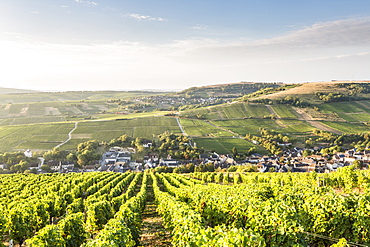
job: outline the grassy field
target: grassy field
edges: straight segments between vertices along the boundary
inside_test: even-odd
[[[348,115],[356,119],[357,121],[362,122],[366,122],[370,121],[370,114],[365,112],[360,112],[362,113],[351,114],[347,114],[348,117]]]
[[[238,151],[239,153],[243,153],[247,151],[252,147],[255,147],[260,154],[267,154],[267,151],[260,147],[255,145],[254,144],[243,139],[235,138],[193,138],[194,142],[196,143],[197,147],[202,148],[207,152],[212,151],[222,154],[226,153],[230,153],[232,148],[235,147]]]
[[[150,139],[155,135],[168,131],[175,133],[181,133],[180,129],[175,118],[163,116],[172,112],[160,111],[146,112],[126,114],[135,110],[125,110],[125,106],[119,105],[108,100],[129,99],[142,96],[158,94],[151,92],[107,92],[79,92],[45,93],[0,94],[0,151],[7,151],[27,149],[51,149],[68,138],[68,132],[73,129],[75,122],[79,122],[78,127],[73,133],[71,141],[61,147],[64,149],[75,149],[78,143],[90,140],[107,141],[124,134],[134,138],[139,137]],[[299,138],[311,135],[314,128],[306,121],[298,120],[298,114],[290,105],[271,105],[271,109],[276,113],[278,119],[270,119],[271,113],[266,105],[243,102],[233,103],[187,110],[180,113],[180,121],[186,133],[197,140],[208,150],[212,149],[223,150],[229,153],[234,146],[241,150],[247,150],[250,145],[247,141],[233,137],[238,135],[243,137],[247,134],[259,135],[261,128]],[[369,127],[361,122],[370,122],[370,100],[365,100],[349,102],[323,103],[314,96],[315,90],[326,93],[333,92],[338,89],[333,82],[326,83],[311,83],[266,96],[274,99],[289,95],[299,96],[313,99],[309,102],[316,102],[320,112],[311,107],[306,109],[322,114],[316,120],[325,119],[324,124],[343,133],[356,133],[369,132]],[[228,90],[224,85],[223,91],[213,87],[197,91],[200,95],[207,96],[206,90],[210,90],[211,96]],[[239,94],[239,91],[234,89],[228,93]],[[152,108],[160,108],[158,104]],[[239,85],[241,90],[245,85]],[[348,122],[338,122],[343,119]]]
[[[278,117],[283,118],[297,118],[296,111],[291,107],[293,106],[285,105],[274,105],[272,106],[271,106],[274,111],[278,116]]]
[[[47,93],[49,92],[41,93],[30,93],[8,94],[0,94],[0,104],[17,103],[22,103],[45,102],[50,102],[55,101],[55,102],[78,101],[93,100],[104,101],[114,99],[128,99],[136,97],[140,97],[149,95],[164,94],[164,92],[137,91],[130,91],[126,92],[118,91],[82,91],[80,92],[65,92]]]
[[[254,118],[260,118],[271,115],[266,106],[258,104],[240,103],[234,103],[232,104],[227,104],[218,106],[188,110],[181,113],[181,116],[192,118],[204,118],[209,120],[224,119],[231,119]]]
[[[175,119],[171,117],[153,117],[149,118],[141,118],[128,120],[112,121],[100,121],[80,122],[77,129],[73,132],[71,141],[62,146],[61,149],[75,149],[78,143],[84,142],[89,140],[108,141],[121,135],[126,134],[131,137],[142,137],[151,139],[155,135],[168,131],[175,133],[180,133],[180,130]],[[2,152],[14,150],[24,150],[28,149],[37,150],[48,150],[68,139],[68,134],[74,127],[74,123],[63,122],[65,123],[54,123],[22,125],[0,126],[0,140],[2,144],[0,150]]]
[[[22,150],[31,149],[36,150],[40,149],[45,150],[51,149],[68,138],[68,132],[73,128],[74,124],[70,123],[60,123],[56,124],[37,124],[29,125],[7,126],[0,126],[0,141],[3,145],[0,145],[0,151],[2,152],[14,150]]]
[[[134,138],[139,137],[147,138],[151,139],[153,135],[157,135],[167,131],[174,133],[181,133],[177,123],[175,119],[171,117],[148,117],[146,118],[128,119],[124,120],[114,121],[93,121],[83,122],[79,123],[78,128],[74,131],[72,136],[72,140],[78,139],[83,140],[88,139],[92,139],[100,141],[109,141],[114,138],[118,137],[124,134]]]
[[[259,135],[260,131],[261,128],[270,129],[276,129],[280,128],[276,123],[274,120],[268,119],[241,119],[237,120],[226,120],[212,121],[212,123],[216,125],[230,130],[237,133],[242,136],[246,136],[244,135],[249,134]]]
[[[337,122],[322,121],[322,122],[330,127],[340,131],[344,133],[349,133],[347,134],[356,133],[369,133],[370,131],[370,127],[367,125],[361,123],[351,124],[353,123]]]
[[[283,133],[291,135],[297,135],[308,134],[312,132],[314,128],[309,124],[306,122],[298,120],[276,120],[280,122],[282,128],[277,129],[276,132]]]
[[[332,103],[322,104],[317,107],[321,108],[319,109],[325,113],[339,112],[348,113],[353,113],[365,111],[364,110],[360,105],[355,102],[335,102],[337,103]]]
[[[208,122],[203,120],[185,119],[180,119],[180,122],[186,134],[190,136],[198,136],[223,137],[228,137],[233,136],[233,134],[217,127],[216,127]]]
[[[358,122],[358,119],[357,119],[350,114],[340,112],[338,113],[337,113],[339,117],[349,122]]]

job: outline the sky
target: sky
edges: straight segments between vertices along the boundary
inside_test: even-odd
[[[114,90],[180,90],[192,87],[245,81],[252,82],[300,82],[342,80],[370,80],[370,0],[179,0],[0,0],[0,87],[28,89],[47,91]]]

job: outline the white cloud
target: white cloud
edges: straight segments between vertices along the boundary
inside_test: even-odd
[[[280,37],[274,38],[269,40],[265,40],[264,44],[269,45],[273,44],[302,46],[315,47],[341,46],[356,45],[368,45],[370,42],[370,17],[365,18],[341,20],[329,22],[318,23],[313,25]]]
[[[34,14],[39,14],[39,12],[37,11],[32,11],[29,13]]]
[[[308,81],[353,78],[353,74],[357,77],[363,79],[369,78],[370,54],[370,34],[365,30],[370,30],[370,19],[351,19],[317,24],[275,38],[251,41],[239,40],[224,41],[216,39],[196,38],[173,41],[165,44],[155,45],[147,43],[121,41],[110,43],[90,45],[68,45],[28,42],[17,34],[8,34],[8,41],[0,41],[0,65],[3,69],[0,75],[0,86],[5,86],[7,82],[27,89],[27,85],[38,85],[38,89],[60,90],[129,89],[162,88],[183,88],[199,85],[238,81]],[[138,15],[129,18],[147,21],[154,17]]]
[[[206,25],[196,25],[192,27],[191,28],[191,29],[200,30],[204,30],[208,28],[208,26]]]
[[[167,21],[167,20],[161,17],[153,17],[148,15],[144,15],[133,13],[130,13],[122,15],[124,17],[133,19],[141,21]]]
[[[85,4],[97,6],[98,4],[98,3],[90,1],[84,0],[74,0],[75,2],[80,3],[84,3]]]

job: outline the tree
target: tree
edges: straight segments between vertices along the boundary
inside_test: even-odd
[[[41,170],[45,172],[52,172],[52,170],[49,165],[48,165],[45,164],[41,166]]]
[[[353,162],[353,166],[357,169],[360,169],[362,166],[362,162],[360,160],[356,160]]]
[[[78,165],[83,166],[91,164],[93,161],[98,159],[101,157],[99,157],[100,155],[90,150],[85,150],[78,154],[77,157],[77,161]]]
[[[72,162],[76,162],[77,160],[77,158],[76,153],[70,152],[72,153],[69,153],[66,157],[67,161]]]
[[[29,167],[29,163],[26,161],[22,160],[22,161],[19,162],[21,163],[11,166],[10,170],[13,172],[18,172],[22,173],[28,169]]]
[[[312,155],[312,151],[308,149],[305,149],[305,151],[304,149],[302,153],[303,157],[306,157]]]
[[[44,159],[47,160],[52,160],[61,161],[65,159],[66,159],[67,153],[66,151],[60,151],[59,148],[53,148],[53,150],[45,152],[43,156]]]

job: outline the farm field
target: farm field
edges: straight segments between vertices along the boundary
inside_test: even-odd
[[[157,135],[167,131],[180,134],[180,130],[175,119],[171,117],[149,117],[147,118],[142,118],[114,121],[90,121],[80,122],[77,129],[72,134],[72,139],[66,144],[60,147],[63,149],[75,149],[79,143],[90,140],[107,141],[125,134],[133,138],[140,137],[152,139],[153,135]],[[0,152],[31,149],[34,150],[50,150],[68,138],[68,134],[74,127],[74,122],[47,123],[39,124],[28,124],[24,123],[18,125],[4,126],[0,126],[0,140],[2,144],[0,147]]]
[[[193,138],[193,140],[198,148],[204,148],[205,152],[210,151],[214,151],[221,154],[226,153],[230,153],[230,150],[235,147],[238,151],[239,153],[243,153],[247,152],[250,148],[255,147],[258,153],[263,154],[267,154],[266,150],[254,144],[243,139],[237,138]]]
[[[291,107],[293,106],[285,105],[273,105],[271,107],[276,114],[277,114],[279,118],[292,118],[294,119],[298,117],[296,114],[296,111]]]
[[[12,103],[10,104],[23,103],[46,102],[57,102],[78,101],[93,100],[104,101],[114,99],[127,99],[149,95],[163,94],[165,92],[139,91],[129,91],[125,92],[119,91],[83,91],[79,92],[57,92],[53,93],[49,92],[33,93],[7,94],[0,94],[0,104],[5,104]]]
[[[324,112],[337,112],[350,113],[354,113],[365,112],[370,113],[369,102],[367,101],[352,101],[348,102],[340,102],[321,104],[317,106]]]
[[[73,132],[71,141],[61,147],[63,149],[73,149],[73,146],[76,147],[78,143],[90,140],[105,141],[110,141],[110,140],[125,134],[132,138],[141,137],[149,139],[153,139],[153,135],[158,135],[167,131],[174,133],[181,133],[180,129],[175,119],[171,117],[147,117],[143,118],[107,121],[88,121],[79,123],[77,129]]]
[[[294,136],[295,135],[299,135],[310,134],[315,128],[311,126],[311,125],[304,121],[298,120],[290,120],[283,119],[279,120],[276,120],[280,122],[281,129],[277,129],[276,132],[281,133],[289,134]]]
[[[58,144],[64,141],[68,138],[68,134],[71,129],[73,129],[74,123],[56,123],[54,124],[38,124],[10,126],[0,126],[0,143],[1,141],[0,150],[1,152],[5,152],[15,150],[24,150],[28,149],[39,150],[50,150]]]
[[[329,128],[311,121],[311,117],[297,112],[291,105],[275,104],[269,105],[244,102],[235,102],[181,111],[177,113],[174,109],[167,111],[164,107],[169,101],[161,101],[162,96],[156,101],[151,101],[145,109],[138,103],[137,108],[126,108],[126,103],[130,104],[135,101],[123,101],[119,104],[120,100],[127,100],[135,97],[156,95],[162,93],[144,92],[107,92],[74,92],[50,93],[0,94],[0,127],[4,131],[0,131],[0,138],[3,142],[0,147],[0,151],[16,151],[25,149],[42,150],[49,150],[68,138],[68,132],[73,129],[74,122],[78,122],[78,128],[72,133],[72,139],[60,148],[65,149],[75,149],[78,143],[90,140],[108,141],[125,133],[132,138],[139,137],[150,139],[154,136],[166,131],[177,133],[181,132],[175,118],[163,115],[173,116],[179,114],[179,121],[187,135],[192,138],[217,138],[218,150],[227,150],[222,152],[231,153],[229,148],[237,144],[229,145],[229,141],[233,136],[242,137],[248,134],[259,136],[262,129],[280,133],[300,142],[305,137],[312,136],[312,132],[315,128],[336,133],[369,133],[369,128],[367,124],[370,120],[370,100],[328,103],[323,103],[319,99],[315,99],[317,109],[310,107],[306,108],[307,115],[312,115],[313,120],[323,121]],[[210,87],[208,88],[192,89],[204,96],[211,97],[214,92],[222,93],[220,88]],[[308,87],[303,86],[277,92],[278,95],[284,95],[290,92],[306,93],[300,89]],[[61,133],[55,134],[48,126],[70,126]],[[326,93],[335,86],[330,83],[323,83],[322,87]],[[238,90],[227,87],[233,95],[238,95]],[[39,129],[44,129],[43,134],[32,134]],[[264,86],[256,84],[253,90]],[[239,84],[237,88],[243,89],[245,85]],[[319,84],[314,85],[320,89]],[[206,90],[211,90],[208,95]],[[186,96],[184,93],[179,95]],[[4,130],[9,127],[8,131]]]
[[[189,118],[197,118],[201,117],[209,120],[224,119],[231,119],[254,118],[262,118],[271,114],[266,106],[260,104],[238,103],[234,103],[230,104],[227,104],[216,106],[196,109],[192,110],[188,110],[181,112],[181,116]]]
[[[270,119],[239,119],[237,120],[224,120],[212,121],[213,124],[219,126],[223,128],[229,129],[234,132],[238,133],[239,135],[244,136],[249,133],[257,135],[261,132],[259,130],[262,128],[270,129],[274,129],[275,130],[281,128],[277,125],[275,121]]]
[[[341,122],[337,122],[323,121],[321,122],[327,125],[344,133],[368,133],[370,130],[370,126],[366,125],[362,123],[356,123],[356,124]]]
[[[179,120],[184,130],[187,135],[197,137],[201,136],[218,137],[229,137],[233,136],[233,134],[229,132],[216,127],[209,122],[208,121],[192,119],[182,119],[182,118]]]
[[[126,173],[99,172],[58,174],[23,174],[1,175],[0,204],[0,237],[6,245],[12,238],[15,244],[37,246],[50,246],[50,241],[55,246],[143,246],[144,241],[149,244],[180,246],[213,246],[217,247],[230,246],[331,246],[339,242],[350,243],[355,246],[370,245],[370,234],[367,230],[369,218],[368,212],[370,179],[368,170],[355,170],[351,167],[345,167],[334,173],[320,174],[323,184],[317,185],[317,174],[299,173],[262,173],[212,172],[183,174],[150,172]],[[157,220],[148,222],[149,215],[143,213],[149,206],[160,213]],[[154,224],[151,230],[153,244],[145,239],[150,224]],[[170,236],[162,238],[164,228],[171,232]]]

